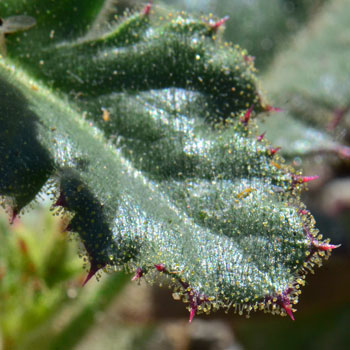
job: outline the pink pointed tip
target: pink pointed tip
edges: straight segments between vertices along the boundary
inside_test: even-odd
[[[265,136],[266,132],[263,132],[262,134],[257,137],[257,141],[261,142]]]
[[[229,20],[229,16],[226,16],[216,22],[211,24],[211,26],[212,30],[216,30],[220,27],[228,20]]]
[[[165,270],[165,268],[164,264],[155,264],[154,266],[157,270],[157,271],[161,272]]]
[[[329,251],[340,247],[342,245],[340,244],[338,245],[324,244],[323,244],[315,246],[320,250],[323,251]]]
[[[273,155],[278,152],[281,148],[282,147],[278,147],[274,148],[270,148],[270,151],[272,155]]]
[[[196,313],[196,309],[197,308],[191,307],[189,319],[189,323],[192,323],[194,317]]]
[[[90,269],[86,278],[82,285],[84,287],[89,281],[98,271],[100,269],[97,264],[93,263],[91,263]]]
[[[255,104],[251,105],[247,111],[245,113],[242,120],[243,124],[247,125],[250,119],[251,114],[254,108],[254,105]]]
[[[313,175],[315,176],[302,176],[298,177],[298,181],[302,183],[306,183],[312,181],[313,181],[319,178],[319,176],[317,175]]]
[[[143,273],[143,271],[140,267],[136,269],[136,273],[135,274],[131,280],[132,281],[138,280],[142,277]]]
[[[295,320],[292,310],[290,303],[286,301],[283,301],[281,305],[282,307],[286,312],[290,318],[294,321],[295,321]]]
[[[299,209],[299,214],[303,215],[307,215],[308,213],[308,211],[303,209],[301,209],[300,211]]]
[[[268,112],[281,112],[284,110],[278,107],[274,107],[270,105],[266,105],[265,107],[265,111]]]
[[[150,13],[153,1],[149,1],[146,5],[143,10],[143,15],[148,16]]]

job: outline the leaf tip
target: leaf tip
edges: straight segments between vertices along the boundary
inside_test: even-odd
[[[263,132],[262,134],[257,137],[257,141],[260,142],[262,141],[265,136],[266,132]]]
[[[144,273],[141,267],[138,267],[136,270],[136,272],[134,276],[132,277],[131,281],[135,281],[140,279],[143,275]]]
[[[315,175],[311,176],[293,176],[293,181],[294,183],[298,183],[300,184],[310,182],[318,179],[319,177],[318,175]]]
[[[144,8],[142,13],[144,16],[148,16],[150,13],[152,7],[153,1],[149,1]]]
[[[254,104],[253,103],[245,113],[241,121],[242,121],[243,124],[246,125],[248,124],[251,116],[251,114],[254,108]]]
[[[283,109],[278,107],[274,107],[270,105],[265,105],[264,108],[265,111],[268,112],[282,112],[283,110]]]
[[[102,266],[92,261],[90,267],[90,269],[87,276],[86,277],[82,285],[83,288],[89,281],[102,267]]]
[[[60,207],[58,206],[66,208],[68,205],[65,195],[64,196],[63,192],[60,192],[59,196],[56,201],[53,205],[53,207]]]
[[[229,16],[226,16],[221,19],[215,22],[211,23],[210,22],[210,26],[213,31],[217,31],[228,19],[229,21]]]
[[[338,248],[342,245],[340,244],[336,245],[324,243],[325,244],[319,244],[315,242],[313,242],[314,246],[319,250],[324,251],[330,251],[334,249]]]
[[[17,208],[13,208],[12,211],[11,215],[10,216],[10,224],[13,225],[18,216],[19,211],[18,210]]]
[[[191,307],[190,311],[189,322],[190,323],[192,323],[194,317],[196,313],[197,308],[195,307]]]
[[[283,300],[281,304],[281,306],[286,312],[289,317],[294,321],[295,321],[295,320],[292,309],[291,305],[288,300]]]
[[[282,147],[278,147],[272,148],[272,147],[268,150],[270,150],[271,155],[273,155],[277,153],[281,148]]]

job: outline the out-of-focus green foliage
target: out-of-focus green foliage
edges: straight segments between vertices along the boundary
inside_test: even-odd
[[[16,219],[11,226],[6,212],[0,212],[0,275],[0,349],[5,350],[26,350],[35,349],[39,350],[72,348],[83,339],[93,326],[97,314],[105,309],[121,291],[129,279],[127,275],[119,273],[105,279],[91,288],[81,289],[85,273],[81,268],[81,260],[78,258],[76,240],[69,239],[64,231],[68,221],[54,215],[45,207],[35,208],[30,214],[25,214],[21,220]]]
[[[40,343],[44,344],[53,332],[51,328],[51,322],[64,305],[71,302],[72,298],[76,296],[81,282],[81,263],[77,257],[75,245],[67,240],[66,234],[62,233],[64,221],[52,216],[48,211],[36,210],[34,216],[26,218],[24,222],[16,220],[12,226],[9,225],[8,219],[4,212],[0,213],[0,327],[0,343],[3,349],[18,349],[39,348]]]
[[[312,24],[300,33],[289,49],[282,52],[274,64],[264,77],[264,85],[271,95],[276,103],[286,111],[278,118],[276,125],[274,118],[270,118],[265,125],[267,136],[275,142],[282,143],[284,154],[290,156],[324,153],[332,153],[337,154],[344,158],[350,158],[350,149],[343,144],[349,145],[350,82],[349,84],[350,61],[348,58],[350,54],[349,44],[350,28],[348,21],[350,10],[350,2],[345,0],[335,0],[328,4]]]

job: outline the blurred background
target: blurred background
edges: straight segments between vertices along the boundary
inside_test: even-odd
[[[10,225],[8,215],[4,210],[0,212],[0,350],[34,349],[119,350],[129,349],[202,350],[266,349],[350,349],[350,153],[349,149],[350,97],[350,26],[348,22],[350,8],[348,0],[166,0],[154,2],[154,6],[162,11],[183,10],[201,15],[212,13],[220,18],[229,14],[230,20],[225,23],[224,39],[238,44],[247,49],[258,68],[264,92],[274,106],[282,108],[282,112],[270,114],[258,125],[272,143],[283,146],[281,152],[287,161],[306,175],[320,175],[319,179],[311,183],[302,199],[315,217],[319,229],[333,244],[342,244],[314,275],[309,275],[297,308],[296,321],[261,313],[252,314],[250,319],[230,313],[218,312],[209,316],[196,316],[192,324],[188,323],[189,313],[181,303],[172,299],[172,292],[167,287],[151,286],[143,282],[131,282],[131,276],[120,273],[101,276],[98,282],[94,278],[82,289],[82,284],[86,275],[86,262],[77,254],[79,247],[74,237],[67,237],[65,230],[70,218],[50,210],[51,203],[46,199],[40,200],[36,205]],[[142,8],[146,2],[132,0],[114,1],[116,13],[121,14],[128,7]]]

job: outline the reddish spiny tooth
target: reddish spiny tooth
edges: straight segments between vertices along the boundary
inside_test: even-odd
[[[254,56],[247,55],[243,55],[244,60],[247,62],[252,62],[256,59],[255,58]]]
[[[273,155],[281,149],[281,147],[277,147],[275,148],[270,148],[270,151],[272,155]]]
[[[279,112],[283,111],[283,109],[276,107],[274,107],[270,105],[266,105],[265,107],[265,111],[270,112]]]
[[[90,269],[88,274],[85,280],[82,285],[84,287],[87,283],[102,267],[99,267],[99,265],[93,262],[91,262]]]
[[[191,307],[189,321],[189,323],[192,323],[194,317],[196,313],[197,308],[195,307]]]
[[[64,192],[61,192],[57,200],[53,205],[55,207],[59,206],[63,207],[67,207],[68,206],[67,203],[66,199],[63,193]]]
[[[261,142],[265,136],[266,132],[263,132],[262,134],[257,137],[257,141]]]
[[[293,321],[295,320],[293,314],[291,306],[289,302],[287,301],[282,301],[281,305],[282,307]]]
[[[139,269],[138,267],[134,276],[131,280],[134,281],[140,279],[142,277],[143,273],[142,269],[139,267]]]
[[[247,125],[250,119],[251,114],[254,108],[254,104],[252,105],[251,105],[249,109],[248,109],[244,115],[242,120],[243,124]]]
[[[303,215],[307,215],[308,213],[308,211],[303,209],[301,209],[300,211],[299,209],[299,214]]]
[[[306,183],[312,181],[313,181],[319,178],[319,176],[317,175],[313,176],[296,176],[296,181],[300,183]]]
[[[164,271],[165,269],[165,268],[164,264],[156,264],[154,265],[156,269],[160,272]]]
[[[143,15],[147,16],[148,15],[149,15],[152,5],[152,1],[149,1],[143,10]]]
[[[318,249],[322,251],[328,251],[334,249],[335,249],[341,246],[340,244],[338,245],[324,244],[320,244],[322,245],[315,245],[317,249]]]
[[[11,216],[10,220],[10,224],[12,225],[16,219],[18,215],[18,209],[14,208],[13,207]]]
[[[211,25],[212,30],[216,30],[226,22],[229,18],[229,16],[225,16],[225,17],[212,24]]]

